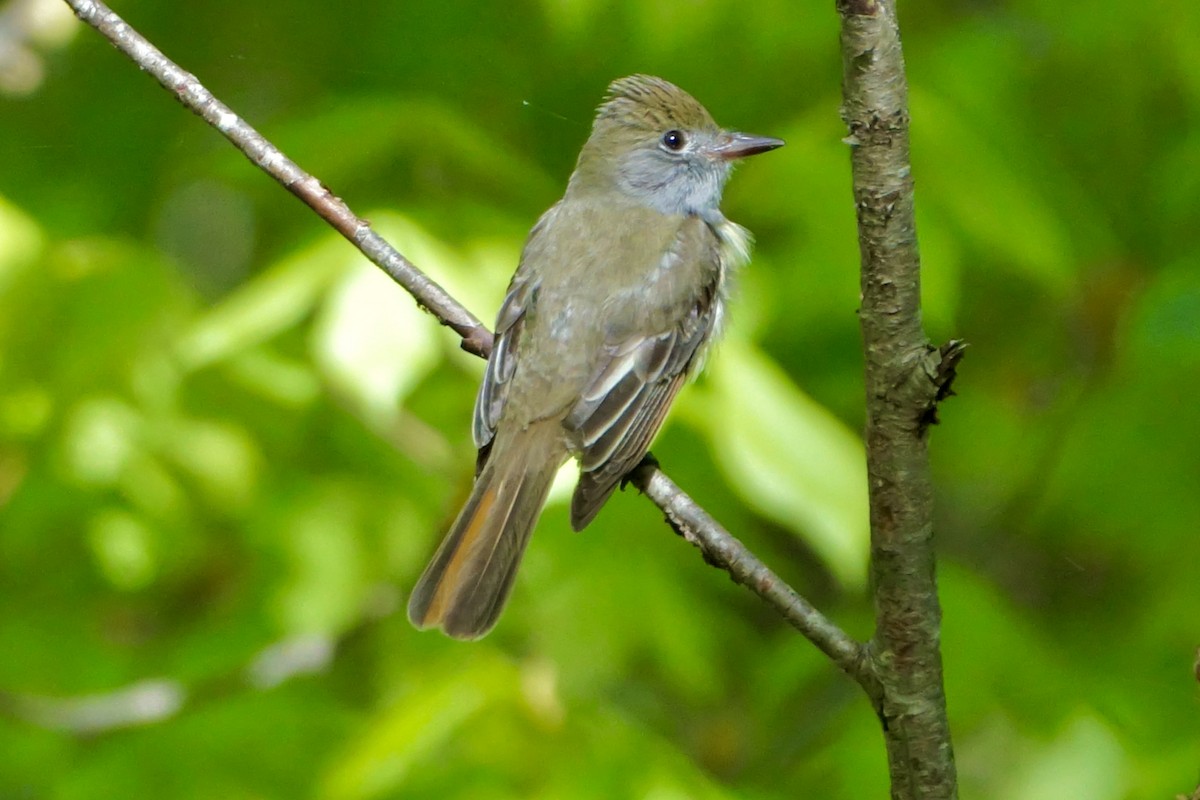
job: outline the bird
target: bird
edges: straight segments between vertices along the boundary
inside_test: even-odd
[[[724,130],[693,96],[662,78],[638,74],[610,83],[562,198],[541,216],[530,232],[496,319],[494,344],[474,406],[472,433],[478,452],[473,490],[411,593],[408,618],[418,629],[437,628],[455,639],[479,639],[493,628],[508,598],[521,559],[558,470],[572,457],[579,460],[580,475],[571,501],[570,522],[576,531],[586,528],[624,477],[643,459],[681,385],[701,366],[706,348],[722,331],[731,273],[749,261],[751,234],[724,216],[718,206],[734,162],[783,146],[781,139]]]

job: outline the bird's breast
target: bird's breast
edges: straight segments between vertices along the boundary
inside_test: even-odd
[[[699,304],[715,304],[715,318],[720,319],[727,268],[743,260],[740,256],[748,244],[743,229],[719,216],[716,222],[692,215],[667,215],[642,207],[630,208],[566,202],[560,203],[528,243],[521,267],[537,276],[536,304],[528,312],[520,345],[524,388],[518,391],[543,398],[546,409],[571,401],[588,381],[606,349],[631,337],[661,334],[675,329],[691,317]]]

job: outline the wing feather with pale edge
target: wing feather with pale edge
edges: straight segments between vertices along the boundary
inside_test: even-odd
[[[519,345],[526,313],[536,292],[536,282],[526,279],[519,273],[514,278],[498,313],[493,350],[487,362],[483,381],[478,392],[474,411],[472,432],[476,447],[480,449],[480,467],[495,433],[498,422],[506,400],[508,387],[517,367]]]
[[[591,521],[622,478],[641,460],[662,423],[673,399],[684,381],[694,360],[714,327],[716,295],[715,290],[704,293],[681,323],[668,332],[649,336],[637,336],[606,346],[604,355],[589,384],[565,420],[565,427],[579,438],[581,474],[572,502],[571,523],[579,531]]]

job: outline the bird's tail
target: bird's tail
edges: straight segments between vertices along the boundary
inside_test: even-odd
[[[482,637],[494,626],[509,595],[519,563],[542,508],[556,472],[567,456],[558,422],[542,422],[517,433],[506,440],[496,442],[476,480],[471,495],[415,587],[408,606],[408,617],[417,628],[439,627],[448,635],[462,640]]]

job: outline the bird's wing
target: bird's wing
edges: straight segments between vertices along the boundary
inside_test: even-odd
[[[495,435],[496,427],[505,403],[509,384],[516,370],[518,349],[527,310],[536,292],[537,281],[519,271],[513,278],[498,314],[493,347],[477,397],[474,411],[472,432],[476,447],[480,449],[480,466],[486,457],[487,449]]]
[[[657,334],[630,336],[622,341],[606,344],[598,366],[579,400],[569,413],[564,424],[579,446],[581,474],[572,502],[571,523],[579,531],[590,522],[621,479],[641,460],[661,425],[671,403],[712,331],[720,311],[716,286],[701,295],[685,317],[670,329]]]
[[[476,472],[480,473],[488,456],[497,425],[505,405],[509,386],[517,369],[520,342],[527,314],[536,299],[540,282],[535,272],[527,266],[526,254],[545,238],[558,214],[560,204],[556,204],[544,213],[530,232],[522,255],[521,264],[512,279],[497,316],[492,352],[488,359],[483,380],[476,398],[472,430],[474,442],[479,451]]]

